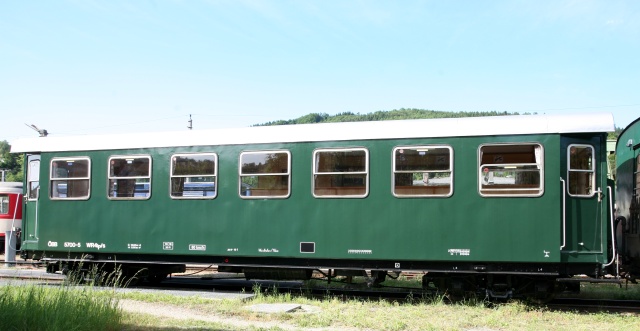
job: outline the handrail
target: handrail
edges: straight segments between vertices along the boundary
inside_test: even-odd
[[[565,180],[561,177],[560,176],[560,180],[562,184],[562,193],[561,191],[562,199],[562,245],[560,246],[560,250],[564,249],[566,245],[566,191],[566,184]]]
[[[604,267],[606,267],[612,265],[616,260],[617,262],[617,255],[615,239],[615,230],[613,214],[613,207],[612,188],[609,186],[607,186],[608,191],[609,195],[609,207],[610,213],[609,211],[611,229],[611,233],[612,239],[611,237],[612,253],[612,259],[609,263],[604,265]],[[619,277],[617,269],[618,270],[616,267],[616,276]]]

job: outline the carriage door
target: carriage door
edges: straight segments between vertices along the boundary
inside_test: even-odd
[[[23,249],[30,248],[29,243],[37,243],[38,239],[37,235],[38,223],[38,204],[40,188],[40,155],[27,155],[26,193],[24,197],[25,201],[23,213],[23,222],[22,226],[23,230]]]
[[[564,212],[561,249],[563,253],[582,254],[594,254],[603,252],[603,231],[606,218],[608,195],[606,184],[606,176],[605,169],[602,165],[605,160],[601,150],[601,137],[591,137],[584,139],[563,137],[561,155],[563,155],[561,164],[563,168],[561,172],[562,176],[561,181],[564,192],[563,208]]]

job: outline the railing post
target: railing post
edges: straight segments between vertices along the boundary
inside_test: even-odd
[[[8,267],[14,267],[16,260],[16,231],[10,230],[5,232],[5,265]]]

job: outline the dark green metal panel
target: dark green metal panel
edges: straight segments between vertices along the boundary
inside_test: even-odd
[[[564,171],[562,142],[560,135],[531,135],[397,140],[279,144],[240,146],[191,147],[62,153],[42,153],[41,177],[43,185],[38,206],[39,242],[28,249],[47,251],[133,253],[178,255],[276,257],[339,259],[406,260],[508,262],[560,262],[562,189],[559,180]],[[486,143],[513,143],[517,142],[538,143],[544,147],[544,194],[539,197],[482,197],[478,192],[478,147]],[[450,197],[428,198],[396,198],[391,194],[392,150],[397,146],[426,144],[450,145],[454,151],[454,194]],[[367,198],[343,199],[335,198],[319,199],[312,196],[312,156],[314,149],[331,147],[367,147],[370,154],[370,189]],[[243,151],[289,149],[292,159],[291,196],[286,199],[240,199],[238,192],[238,156]],[[219,155],[218,194],[214,200],[172,200],[169,196],[169,163],[172,153],[215,152]],[[107,161],[110,155],[147,154],[153,158],[152,191],[150,200],[128,201],[107,200]],[[85,201],[50,201],[47,184],[49,163],[53,156],[87,156],[91,158],[91,198]],[[603,227],[601,218],[582,221],[581,235],[585,236],[596,227]],[[300,242],[315,242],[315,253],[300,253]],[[577,202],[571,212],[579,217]],[[593,240],[603,240],[599,235]]]
[[[632,257],[631,261],[638,260],[634,258],[640,255],[640,206],[638,203],[638,193],[640,193],[640,186],[638,185],[640,148],[640,118],[631,123],[620,135],[616,147],[616,216],[624,218],[625,222],[621,222],[618,226],[616,235],[618,253],[622,255],[624,262],[628,257]]]
[[[39,249],[38,232],[37,220],[38,214],[38,203],[30,197],[30,181],[35,173],[41,173],[41,168],[36,169],[32,166],[32,162],[38,162],[41,156],[37,155],[29,155],[24,158],[26,163],[24,175],[25,181],[23,187],[25,188],[26,194],[24,195],[25,201],[23,205],[22,239],[21,249],[24,250],[34,249]]]
[[[607,248],[608,240],[607,231],[609,224],[609,219],[607,215],[609,197],[607,188],[606,157],[605,140],[603,135],[568,135],[563,137],[561,146],[562,160],[562,176],[568,183],[567,172],[567,148],[573,144],[593,146],[596,162],[595,168],[596,172],[595,193],[592,197],[573,197],[565,192],[566,206],[566,246],[563,250],[563,262],[590,262],[607,263]]]

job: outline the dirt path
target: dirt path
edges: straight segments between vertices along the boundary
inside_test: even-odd
[[[183,307],[167,304],[151,303],[125,299],[119,300],[120,307],[125,311],[132,313],[141,313],[161,317],[185,320],[194,320],[208,322],[217,323],[239,329],[245,329],[250,327],[268,329],[270,328],[286,330],[323,331],[335,330],[340,331],[360,331],[363,329],[330,327],[324,328],[303,328],[280,321],[252,321],[231,317],[224,317],[216,315],[205,314],[196,310],[188,309]],[[303,311],[313,311],[313,307],[303,307]]]

